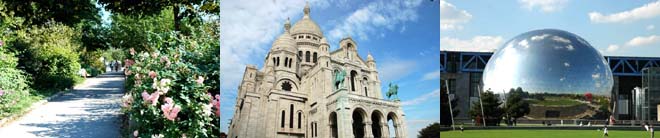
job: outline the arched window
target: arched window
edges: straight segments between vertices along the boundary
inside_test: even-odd
[[[313,63],[316,63],[317,61],[317,52],[314,52],[313,55]]]
[[[357,72],[353,70],[350,72],[351,82],[351,90],[354,91],[355,91],[355,79],[356,81],[355,77],[357,76]]]
[[[273,65],[276,65],[276,58],[274,57],[272,58],[273,62]]]
[[[291,64],[293,64],[292,58],[289,58],[289,68],[291,68]]]
[[[285,58],[284,62],[285,60],[284,66],[287,67],[288,65],[288,57],[285,57]]]
[[[312,136],[313,138],[314,136],[314,132],[315,134],[313,127],[314,129],[314,123],[310,123],[310,129]]]
[[[280,58],[278,56],[277,59],[276,66],[279,66],[280,60]]]
[[[293,128],[293,112],[294,106],[292,103],[290,106],[290,114],[289,127],[292,128]]]
[[[316,137],[318,137],[318,131],[317,127],[318,125],[315,121],[314,125],[314,129],[313,127],[314,131],[314,134],[312,134]]]
[[[298,129],[301,129],[301,118],[302,120],[301,116],[301,112],[298,112],[298,121],[297,119],[298,123]]]
[[[285,122],[285,112],[286,111],[282,110],[281,115],[281,128],[284,128]]]
[[[302,51],[299,51],[298,54],[299,57],[302,57],[303,55]]]
[[[368,84],[368,81],[366,77],[363,78],[363,83],[365,96],[369,97],[368,96],[368,92],[367,88]]]
[[[306,51],[306,53],[305,57],[306,55],[305,60],[306,62],[310,62],[310,52],[308,51]]]

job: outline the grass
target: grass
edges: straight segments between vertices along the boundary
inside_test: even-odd
[[[602,131],[592,130],[467,130],[463,132],[457,131],[444,131],[440,132],[441,138],[600,138],[604,137]],[[649,132],[643,131],[635,131],[613,130],[609,130],[609,138],[646,138],[650,137]]]

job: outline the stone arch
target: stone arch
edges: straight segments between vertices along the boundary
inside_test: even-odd
[[[286,117],[285,119],[286,113],[285,114],[286,111],[285,110],[281,110],[281,118],[280,122],[282,122],[280,124],[281,128],[284,128],[285,124],[285,121]]]
[[[301,121],[304,120],[304,115],[302,110],[298,110],[297,113],[297,127],[298,129],[302,129],[303,128],[302,126],[304,122]]]
[[[284,65],[286,67],[290,66],[289,65],[289,64],[288,60],[289,62],[288,57],[285,57],[284,62],[285,60]]]
[[[394,136],[395,137],[401,137],[401,132],[403,132],[399,129],[401,129],[399,125],[401,124],[399,118],[397,114],[393,112],[389,112],[387,115],[387,119],[388,125],[390,122],[391,120],[392,126],[387,126],[388,130],[388,133],[390,133],[389,131],[392,130],[394,130],[394,135],[390,134],[390,137]]]
[[[356,83],[355,84],[356,79],[354,79],[358,76],[356,71],[355,70],[351,70],[350,73],[351,87],[351,91],[356,91],[355,85]]]
[[[356,138],[361,138],[365,137],[367,133],[366,129],[366,125],[368,121],[368,115],[366,111],[362,108],[358,108],[360,107],[356,108],[355,109],[352,114],[352,120],[353,136]]]
[[[338,137],[338,122],[337,113],[335,112],[331,112],[329,116],[329,126],[328,124],[329,129],[327,130],[330,130],[331,137],[336,138]]]
[[[275,58],[277,59],[276,62],[276,66],[279,66],[280,61],[280,57]]]
[[[294,124],[294,112],[293,114],[294,110],[294,104],[290,104],[290,109],[289,124],[289,128],[293,128]]]
[[[386,122],[384,117],[383,116],[382,112],[378,110],[374,110],[371,114],[371,120],[372,124],[371,125],[373,137],[376,138],[384,137],[387,136],[383,134],[384,132],[384,126],[385,128],[387,124],[384,122]]]
[[[292,59],[294,58],[289,58],[289,66],[287,67],[291,68],[293,62]]]

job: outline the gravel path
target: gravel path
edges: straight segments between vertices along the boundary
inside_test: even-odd
[[[113,138],[120,137],[119,129],[120,125],[119,117],[120,111],[120,99],[123,94],[124,80],[122,74],[118,72],[112,72],[93,78],[88,78],[83,84],[79,85],[71,92],[55,98],[43,105],[38,107],[23,117],[0,129],[0,137],[15,138],[44,137],[81,138]]]

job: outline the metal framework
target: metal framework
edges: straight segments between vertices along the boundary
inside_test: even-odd
[[[603,57],[607,60],[612,71],[614,76],[642,76],[642,69],[652,67],[660,67],[660,57],[631,57],[609,56]],[[484,68],[488,61],[491,57],[493,53],[489,52],[458,52],[459,56],[459,65],[458,72],[483,72]],[[447,71],[448,58],[447,51],[440,51],[440,69],[443,73]]]

